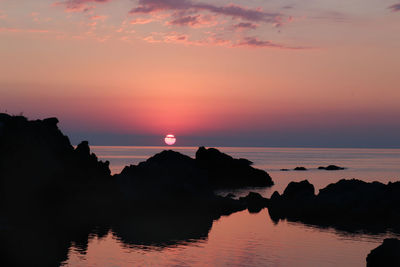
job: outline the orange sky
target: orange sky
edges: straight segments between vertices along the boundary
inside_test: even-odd
[[[378,147],[380,139],[385,139],[384,146],[398,146],[400,106],[400,89],[398,80],[400,67],[400,11],[395,1],[370,0],[342,1],[270,1],[266,3],[256,1],[112,0],[22,1],[0,0],[0,110],[16,114],[22,112],[30,118],[60,117],[62,128],[73,136],[90,139],[92,133],[110,133],[100,142],[107,143],[120,134],[131,135],[130,144],[136,144],[135,135],[162,136],[167,133],[189,137],[188,144],[197,145],[196,136],[212,136],[240,135],[252,140],[254,145],[286,145],[282,143],[266,143],[265,139],[272,133],[290,132],[293,137],[312,133],[316,135],[321,129],[333,131],[349,144],[358,134],[366,134],[366,130],[379,128],[389,136],[376,133],[367,139]],[[331,137],[324,141],[327,145],[341,145]],[[291,145],[303,145],[301,139]],[[351,134],[342,130],[351,128]]]

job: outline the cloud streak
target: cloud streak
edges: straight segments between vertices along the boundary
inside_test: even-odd
[[[399,3],[392,5],[388,8],[390,9],[394,12],[399,12],[400,10],[400,3]]]
[[[211,4],[198,2],[194,2],[189,0],[139,0],[139,6],[134,8],[130,12],[130,14],[146,14],[163,11],[173,10],[173,11],[196,12],[204,11],[213,13],[217,15],[221,15],[228,16],[233,18],[256,22],[268,22],[275,23],[279,21],[281,16],[279,13],[272,13],[266,12],[260,9],[252,9],[232,4],[224,6],[219,6]]]
[[[69,12],[85,12],[93,8],[94,8],[93,4],[98,3],[105,3],[113,1],[111,0],[64,0],[66,1],[55,2],[54,5],[57,6],[64,6],[66,11]]]
[[[259,26],[258,25],[248,22],[241,22],[239,23],[238,23],[234,25],[233,26],[234,29],[237,30],[251,29],[255,29]]]
[[[167,25],[186,26],[194,28],[206,27],[210,27],[216,25],[217,23],[217,19],[215,16],[198,14],[199,15],[178,16],[170,21],[166,22],[166,26]]]
[[[245,37],[244,39],[239,42],[236,46],[246,46],[256,48],[269,48],[288,49],[293,50],[310,49],[306,47],[299,47],[301,46],[295,47],[293,47],[280,44],[274,43],[270,41],[263,41],[256,37]]]

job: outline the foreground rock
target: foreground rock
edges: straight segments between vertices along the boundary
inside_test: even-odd
[[[317,168],[320,170],[342,170],[346,169],[344,167],[340,167],[335,165],[330,165],[328,166],[321,166]]]
[[[35,212],[36,208],[46,207],[55,212],[62,212],[63,207],[74,205],[76,209],[83,207],[87,208],[99,201],[105,204],[107,198],[96,198],[107,191],[109,196],[112,189],[110,171],[107,162],[99,161],[95,155],[90,153],[88,142],[83,142],[75,149],[70,143],[68,138],[61,133],[57,126],[58,120],[53,118],[43,120],[29,121],[23,116],[10,116],[6,114],[0,114],[0,204],[11,211],[26,212]],[[86,201],[81,202],[82,198]]]
[[[367,262],[367,267],[395,267],[400,266],[400,240],[393,238],[385,239],[381,245],[371,251],[368,255],[366,260]]]
[[[83,142],[74,148],[67,137],[63,135],[57,126],[58,120],[54,118],[42,120],[29,121],[25,117],[0,114],[0,206],[2,211],[0,215],[0,266],[56,266],[66,259],[71,243],[84,247],[90,234],[112,217],[112,208],[117,192],[111,177],[108,162],[99,161],[95,155],[91,153],[87,142]]]
[[[378,182],[369,183],[354,179],[352,180],[341,180],[335,184],[331,184],[320,190],[317,196],[314,192],[314,186],[307,181],[297,182],[291,182],[281,196],[277,191],[272,195],[268,206],[270,215],[274,220],[287,219],[325,226],[334,226],[341,229],[350,230],[355,230],[362,229],[370,231],[383,231],[389,228],[399,231],[400,215],[400,182],[390,183],[386,185]]]

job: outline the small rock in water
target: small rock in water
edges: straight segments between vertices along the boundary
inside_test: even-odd
[[[304,171],[308,170],[304,167],[297,167],[293,169],[296,171]]]
[[[330,165],[326,167],[322,166],[318,167],[318,169],[323,170],[342,170],[346,169],[344,167],[340,167],[335,165]]]

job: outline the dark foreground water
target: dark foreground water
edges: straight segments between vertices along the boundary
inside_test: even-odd
[[[141,245],[119,239],[111,232],[100,240],[96,237],[90,240],[87,252],[83,254],[77,249],[71,248],[68,259],[63,265],[68,266],[365,266],[365,259],[370,250],[378,246],[384,238],[397,235],[392,233],[376,234],[343,232],[330,228],[323,228],[285,221],[274,224],[271,220],[266,209],[257,214],[251,214],[245,211],[223,217],[213,223],[202,236],[195,239],[171,240],[170,244]],[[344,178],[355,178],[367,181],[379,181],[384,182],[400,180],[400,149],[326,149],[292,148],[240,148],[232,147],[218,149],[233,156],[251,159],[256,167],[267,170],[270,174],[276,185],[268,189],[250,189],[268,197],[276,190],[282,192],[289,182],[307,179],[318,189]],[[101,159],[110,161],[113,174],[120,172],[125,165],[136,164],[167,148],[164,147],[103,147],[92,147],[92,149]],[[324,166],[331,164],[347,167],[344,171],[331,171],[317,170],[317,166]],[[193,157],[197,148],[193,147],[172,147],[175,150]],[[152,231],[154,227],[147,230],[156,234],[170,231],[165,224],[155,222],[158,231]],[[294,171],[284,172],[280,171],[281,167],[291,169],[297,166],[304,166],[310,170],[303,172]],[[238,196],[247,194],[248,190],[241,190],[233,192]]]

